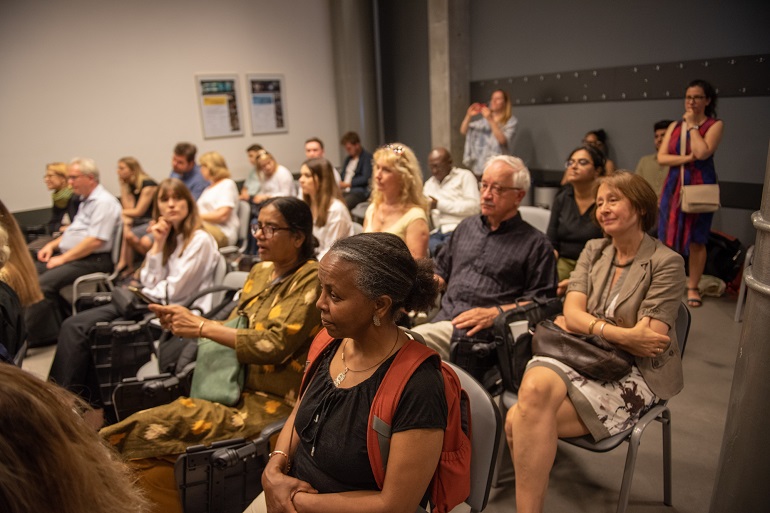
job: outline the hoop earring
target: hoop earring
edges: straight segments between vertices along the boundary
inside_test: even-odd
[[[375,314],[374,316],[373,314],[373,324],[376,326],[381,326],[381,322],[379,317]]]

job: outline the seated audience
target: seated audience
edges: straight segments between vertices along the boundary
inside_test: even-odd
[[[683,258],[646,234],[655,225],[657,202],[655,193],[643,178],[627,172],[619,172],[611,176],[602,178],[596,196],[596,216],[606,238],[589,241],[581,254],[571,278],[564,306],[564,315],[557,318],[557,324],[566,330],[581,334],[596,334],[631,354],[635,360],[630,373],[616,381],[600,381],[580,374],[564,363],[550,357],[536,356],[529,363],[518,393],[518,402],[507,414],[505,430],[516,473],[516,505],[519,512],[542,512],[558,437],[575,437],[589,434],[597,441],[616,434],[634,425],[658,398],[667,399],[677,394],[683,387],[681,359],[674,327],[685,283]]]
[[[47,165],[44,177],[44,181],[47,187],[51,191],[52,197],[52,208],[51,217],[47,226],[48,233],[52,234],[61,230],[62,225],[69,225],[77,212],[79,201],[79,197],[73,194],[73,191],[68,182],[67,175],[67,164],[62,162],[55,162]]]
[[[26,337],[26,333],[21,302],[17,294],[10,285],[0,278],[0,363],[12,363],[14,357],[23,344]],[[5,270],[5,265],[9,261],[11,253],[8,233],[0,223],[0,276]]]
[[[216,242],[202,227],[197,208],[191,194],[180,180],[168,178],[156,188],[155,202],[150,230],[153,236],[153,242],[139,275],[140,286],[143,293],[159,303],[185,303],[200,291],[213,286],[213,275],[219,257]],[[101,413],[103,405],[99,389],[100,385],[93,362],[89,333],[97,322],[109,322],[120,318],[120,312],[114,303],[80,312],[64,321],[58,339],[58,343],[49,378],[61,386],[79,395],[94,408],[97,413]],[[211,309],[211,296],[206,296],[196,304],[204,310]]]
[[[24,513],[50,511],[61,513],[143,513],[147,511],[146,500],[134,484],[134,478],[126,467],[81,417],[86,408],[77,399],[61,389],[11,365],[0,365],[0,383],[12,383],[14,386],[0,386],[0,505],[0,511],[7,513]]]
[[[449,360],[449,347],[453,330],[458,329],[470,336],[491,327],[497,314],[516,306],[516,300],[554,296],[557,284],[554,250],[545,235],[524,221],[518,211],[519,205],[530,185],[530,172],[520,159],[512,156],[498,156],[490,159],[479,184],[481,214],[469,217],[460,223],[436,257],[436,278],[441,289],[445,291],[441,303],[441,309],[432,322],[416,326],[415,331],[423,335],[429,346],[437,351],[445,360]]]
[[[346,206],[351,210],[358,204],[368,200],[371,190],[372,166],[372,155],[363,148],[359,135],[355,132],[349,131],[342,136],[340,144],[344,146],[347,156],[344,161],[341,169],[344,176],[339,184],[342,191]]]
[[[429,202],[429,206],[432,211],[438,211],[439,220],[430,236],[429,245],[431,254],[435,255],[437,249],[449,236],[458,224],[465,218],[480,213],[478,183],[473,173],[465,169],[454,167],[450,153],[446,148],[438,147],[431,151],[428,157],[428,162],[432,176],[426,180],[423,191]]]
[[[195,162],[195,158],[197,151],[196,146],[190,143],[184,142],[180,142],[175,146],[172,159],[172,171],[169,177],[179,179],[186,185],[196,200],[197,201],[204,190],[209,184],[208,180],[202,176],[200,168]]]
[[[262,146],[258,144],[253,144],[247,148],[247,155],[251,166],[247,177],[240,192],[240,199],[246,201],[251,201],[251,199],[259,193],[261,186],[261,181],[257,169],[257,159],[259,152],[263,150]]]
[[[295,196],[295,190],[294,179],[290,171],[285,167],[278,164],[272,154],[264,150],[257,155],[257,168],[260,174],[261,186],[260,192],[252,198],[252,202],[256,204],[261,204],[270,198],[284,196]]]
[[[314,221],[313,228],[313,234],[319,243],[317,258],[321,259],[336,240],[346,237],[352,233],[352,223],[349,211],[341,200],[341,195],[332,173],[333,167],[329,161],[323,158],[313,158],[302,164],[299,181],[303,196],[303,200],[310,206]]]
[[[654,123],[654,144],[656,149],[655,153],[641,157],[636,167],[635,173],[643,177],[651,186],[660,200],[664,182],[668,173],[669,167],[659,164],[658,159],[658,152],[668,127],[673,122],[670,120],[662,120]]]
[[[427,257],[429,233],[427,213],[427,203],[422,192],[422,175],[418,160],[410,148],[400,143],[393,143],[382,147],[374,153],[374,172],[372,202],[366,210],[363,226],[365,232],[386,232],[395,234],[404,241],[415,259]]]
[[[481,103],[474,103],[469,106],[460,128],[460,133],[466,137],[464,147],[463,164],[469,167],[477,177],[481,176],[489,159],[494,156],[511,154],[512,148],[512,142],[516,132],[517,118],[512,115],[512,108],[509,94],[502,90],[496,90],[492,94],[488,105]]]
[[[232,320],[241,313],[248,317],[248,329],[234,329],[198,316],[181,306],[150,305],[164,326],[180,337],[206,337],[218,343],[235,349],[239,361],[249,366],[241,399],[232,407],[196,398],[181,398],[169,404],[136,413],[123,421],[103,429],[101,434],[139,472],[141,484],[146,490],[158,513],[182,511],[173,473],[174,460],[189,446],[240,437],[248,439],[258,436],[263,427],[290,414],[298,393],[303,368],[312,339],[319,330],[320,316],[315,304],[319,293],[318,264],[313,257],[312,215],[308,206],[298,198],[282,197],[268,200],[260,211],[256,234],[261,262],[253,267],[245,283],[238,305],[231,315]]]
[[[559,281],[559,295],[565,294],[570,274],[575,267],[576,261],[588,240],[601,237],[602,232],[595,220],[595,195],[599,177],[604,175],[604,157],[594,146],[584,145],[573,150],[565,164],[567,182],[557,195],[551,208],[551,214],[547,235],[554,248],[557,259],[557,266]]]
[[[117,170],[121,192],[120,198],[122,206],[123,234],[123,243],[120,259],[117,265],[119,270],[125,270],[126,275],[133,272],[134,254],[144,255],[152,243],[149,239],[140,240],[146,235],[153,208],[152,202],[157,188],[157,183],[145,173],[138,161],[132,157],[124,157],[119,160]]]
[[[338,511],[416,511],[423,500],[439,461],[447,420],[447,405],[443,390],[443,380],[433,360],[423,362],[407,382],[400,402],[395,412],[388,460],[382,490],[378,487],[367,455],[366,434],[372,401],[384,376],[410,337],[395,324],[403,310],[425,310],[432,305],[436,290],[429,259],[415,261],[404,243],[390,233],[361,234],[338,241],[321,261],[319,268],[321,295],[317,303],[324,327],[334,339],[324,355],[303,396],[283,428],[262,478],[265,492],[245,511]]]
[[[200,157],[200,167],[203,177],[211,183],[203,192],[197,200],[197,205],[204,228],[213,236],[219,247],[235,244],[238,238],[238,233],[240,222],[238,214],[239,195],[236,183],[230,178],[231,174],[223,157],[218,152],[207,152]]]
[[[37,256],[37,269],[40,276],[40,285],[47,302],[48,316],[33,321],[40,322],[44,320],[52,324],[58,332],[62,317],[69,314],[68,309],[61,304],[60,289],[72,283],[80,276],[95,272],[111,273],[113,264],[110,253],[113,245],[120,242],[114,240],[121,218],[121,203],[99,183],[99,172],[94,160],[86,158],[76,158],[68,165],[68,178],[75,193],[82,197],[77,215],[64,234],[48,243],[39,250]]]

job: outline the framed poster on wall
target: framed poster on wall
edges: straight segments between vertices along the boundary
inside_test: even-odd
[[[238,100],[237,87],[238,75],[196,75],[196,82],[198,93],[204,139],[225,137],[240,136],[244,135]]]
[[[254,135],[282,132],[288,132],[288,126],[286,112],[286,103],[284,79],[283,75],[247,74],[246,78],[249,97],[252,133]]]

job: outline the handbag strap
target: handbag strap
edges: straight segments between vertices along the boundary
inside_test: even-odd
[[[686,156],[686,152],[687,134],[689,130],[686,126],[686,121],[683,120],[680,124],[680,156]],[[684,162],[680,166],[680,188],[684,186]]]

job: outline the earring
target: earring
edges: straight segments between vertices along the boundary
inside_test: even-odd
[[[375,314],[373,317],[373,324],[376,326],[380,326],[381,324],[380,318]]]

